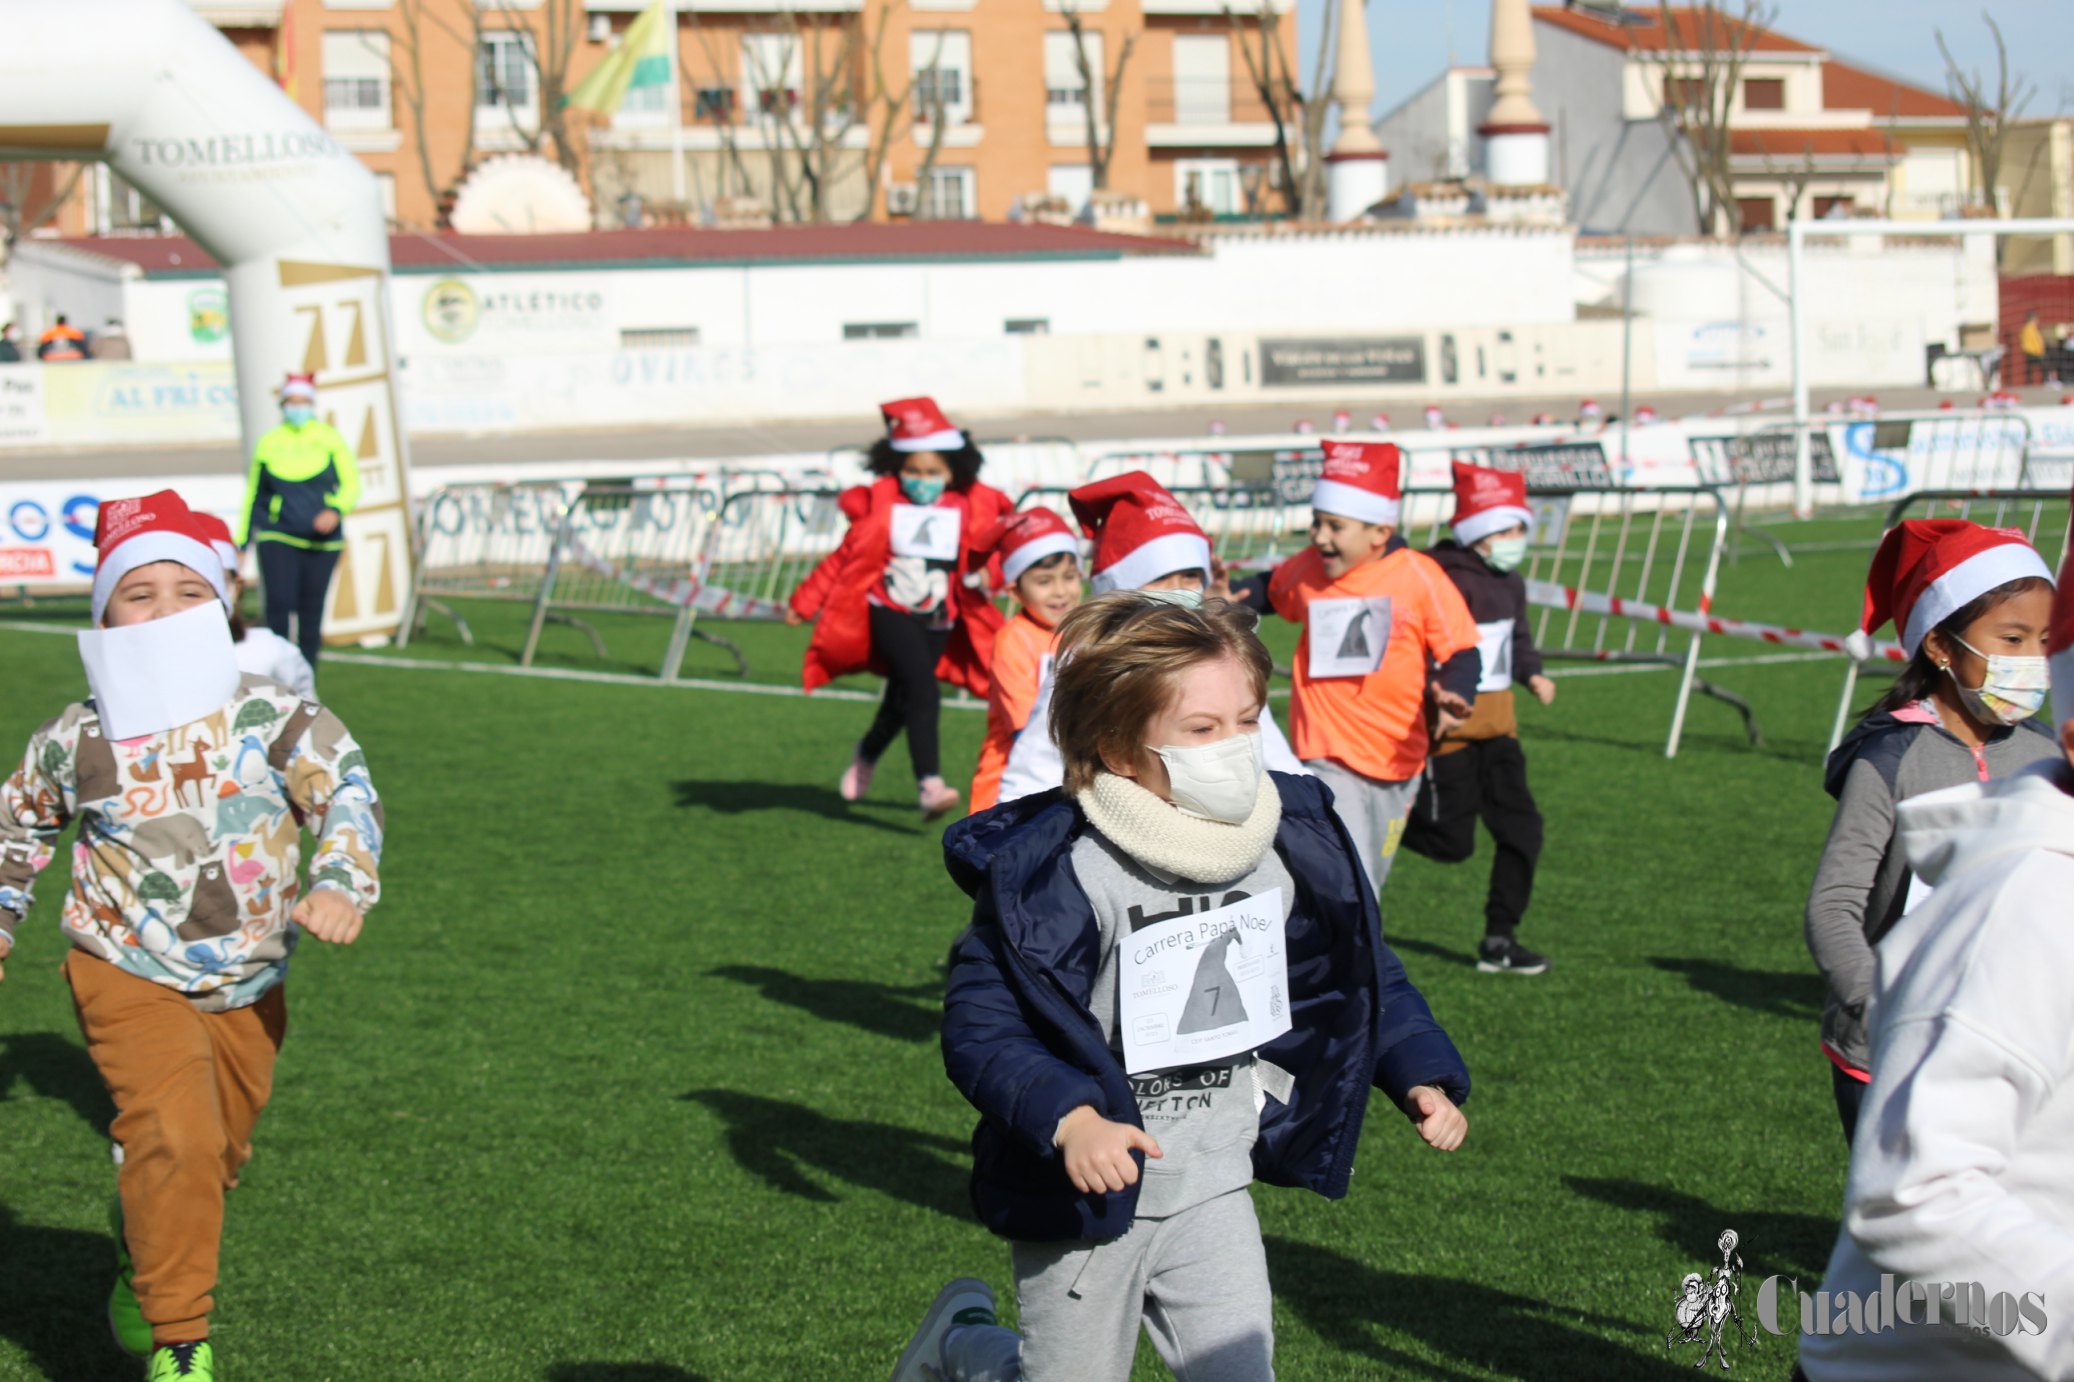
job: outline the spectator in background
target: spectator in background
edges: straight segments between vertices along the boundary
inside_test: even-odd
[[[38,359],[46,363],[76,362],[86,358],[84,335],[79,329],[70,325],[65,315],[59,314],[53,326],[40,335],[37,353]]]
[[[99,360],[129,360],[133,358],[132,346],[121,320],[112,317],[107,320],[105,327],[93,337],[89,352],[92,359]]]
[[[2018,335],[2018,349],[2025,359],[2027,368],[2023,383],[2028,384],[2044,381],[2047,375],[2046,343],[2037,312],[2032,311],[2027,313]]]
[[[15,323],[11,321],[0,327],[0,364],[19,363],[23,358],[20,347],[18,329]]]
[[[316,389],[311,374],[290,374],[281,391],[282,423],[259,438],[249,466],[247,495],[233,534],[240,544],[255,543],[263,588],[265,624],[277,635],[294,640],[311,669],[318,663],[322,646],[321,625],[332,577],[345,546],[344,519],[354,510],[362,488],[356,452],[333,426],[315,416]]]

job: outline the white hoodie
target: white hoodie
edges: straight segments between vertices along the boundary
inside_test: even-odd
[[[1811,1382],[2074,1379],[2074,795],[2074,777],[2063,760],[2048,760],[2005,780],[1925,794],[1897,807],[1901,838],[1912,869],[1936,891],[1882,939],[1869,1026],[1874,1078],[1865,1097],[1850,1165],[1844,1223],[1823,1283],[1826,1291],[1878,1292],[1883,1271],[1899,1282],[1980,1284],[1991,1303],[1998,1293],[2037,1300],[2045,1325],[2023,1318],[2012,1333],[1902,1324],[1882,1333],[1804,1336],[1801,1363]]]

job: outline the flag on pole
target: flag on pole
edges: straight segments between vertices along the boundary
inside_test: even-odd
[[[280,23],[276,33],[276,45],[274,57],[274,73],[277,83],[292,101],[299,99],[299,94],[294,49],[296,39],[292,4],[283,7]]]
[[[610,117],[619,110],[631,90],[668,86],[672,79],[672,47],[675,40],[669,0],[654,0],[627,29],[621,42],[564,98],[563,105]]]

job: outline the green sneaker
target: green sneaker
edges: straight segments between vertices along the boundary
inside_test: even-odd
[[[151,1356],[148,1382],[169,1382],[173,1379],[194,1379],[198,1382],[214,1382],[217,1376],[211,1344],[206,1341],[170,1345],[156,1349]]]
[[[134,1267],[126,1246],[121,1203],[118,1195],[111,1201],[110,1220],[118,1271],[108,1302],[107,1315],[109,1325],[117,1345],[126,1353],[141,1359],[152,1353],[152,1328],[144,1318],[133,1288]]]

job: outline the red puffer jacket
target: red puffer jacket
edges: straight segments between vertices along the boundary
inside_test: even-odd
[[[802,685],[809,692],[836,678],[868,669],[883,676],[885,669],[871,653],[866,599],[891,558],[892,510],[905,501],[896,478],[887,477],[844,492],[837,501],[851,525],[840,546],[817,566],[790,599],[791,608],[803,618],[819,618],[804,658]],[[946,491],[937,505],[959,510],[962,528],[959,560],[951,585],[951,598],[957,602],[958,618],[936,676],[983,698],[988,694],[994,637],[1005,620],[985,589],[971,590],[964,581],[972,568],[971,538],[987,531],[1014,506],[1006,494],[977,481],[964,491]],[[986,563],[990,586],[998,582],[998,558]]]

